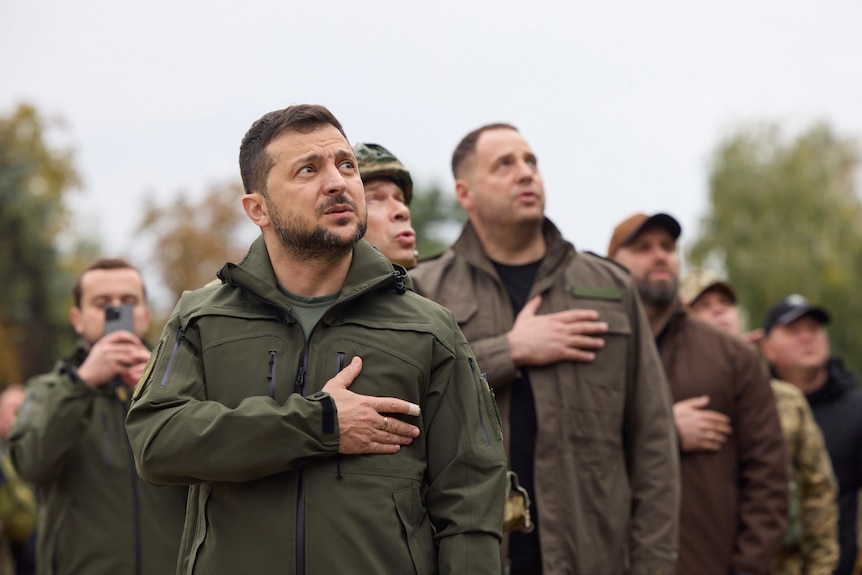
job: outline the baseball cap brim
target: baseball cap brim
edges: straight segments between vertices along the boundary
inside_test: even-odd
[[[658,227],[664,229],[671,235],[674,240],[677,240],[681,234],[681,226],[677,220],[668,214],[664,213],[658,213],[650,216],[650,215],[640,213],[632,216],[620,223],[615,229],[610,242],[607,254],[608,257],[613,257],[618,249],[630,243],[642,232],[646,229],[653,227]]]

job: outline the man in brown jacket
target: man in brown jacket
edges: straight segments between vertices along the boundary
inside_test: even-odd
[[[783,437],[767,371],[756,352],[738,338],[730,336],[687,314],[678,297],[679,267],[677,240],[682,230],[678,222],[668,214],[634,214],[615,227],[607,255],[627,267],[636,283],[656,340],[674,401],[674,417],[679,437],[682,490],[678,574],[683,575],[768,575],[774,566],[787,524],[788,500],[788,466]]]
[[[800,390],[790,383],[772,378],[771,383],[790,461],[790,510],[788,527],[780,552],[774,575],[831,575],[838,564],[839,552],[837,529],[838,522],[837,487],[825,442],[805,397]],[[680,289],[680,298],[693,315],[732,335],[743,337],[742,319],[735,290],[731,284],[718,278],[707,270],[695,270],[685,276]]]
[[[457,199],[470,218],[454,246],[438,258],[420,263],[412,273],[416,290],[450,308],[496,393],[510,464],[533,496],[536,529],[530,533],[513,532],[502,550],[506,568],[512,574],[630,575],[670,574],[676,571],[678,496],[678,455],[674,437],[669,394],[649,328],[632,281],[621,268],[601,258],[575,250],[544,215],[544,189],[535,154],[514,126],[496,123],[473,131],[456,148],[452,161]]]

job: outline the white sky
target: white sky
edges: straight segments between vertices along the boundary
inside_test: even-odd
[[[81,229],[100,236],[108,255],[135,255],[134,232],[142,199],[153,194],[165,201],[178,193],[199,195],[212,183],[238,178],[237,153],[244,131],[263,113],[295,103],[323,103],[341,120],[351,141],[377,142],[392,150],[422,184],[436,181],[450,191],[449,161],[454,144],[468,131],[487,122],[502,121],[516,124],[538,154],[548,196],[548,214],[577,247],[604,253],[614,224],[636,211],[668,211],[683,224],[683,241],[693,238],[706,205],[708,162],[721,137],[748,122],[777,122],[793,134],[819,120],[828,122],[843,136],[862,135],[862,2],[855,0],[598,1],[439,1],[313,2],[250,0],[164,1],[0,0],[0,114],[7,115],[23,100],[66,122],[62,141],[73,145],[85,186],[73,201]]]

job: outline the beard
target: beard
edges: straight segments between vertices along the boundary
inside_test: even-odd
[[[267,195],[265,200],[274,229],[280,242],[285,249],[300,259],[308,261],[334,261],[351,252],[356,244],[365,234],[367,227],[367,217],[359,220],[356,231],[353,236],[347,239],[343,239],[322,226],[316,225],[310,230],[304,229],[302,219],[296,215],[288,215],[285,219]],[[317,215],[322,215],[326,210],[335,205],[342,204],[348,205],[358,214],[357,205],[344,195],[333,196],[322,206],[316,210]]]
[[[664,281],[652,282],[645,280],[641,282],[637,282],[638,291],[643,304],[656,307],[667,307],[675,300],[678,290],[678,278],[673,278],[669,281]]]

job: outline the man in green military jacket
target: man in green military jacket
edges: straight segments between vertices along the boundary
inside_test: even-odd
[[[448,310],[414,293],[404,269],[394,266],[362,238],[366,224],[364,194],[355,156],[337,119],[322,106],[297,105],[265,115],[251,126],[240,148],[240,167],[245,189],[243,209],[262,232],[241,264],[226,264],[218,274],[222,282],[182,296],[143,375],[126,422],[141,476],[156,483],[188,483],[192,485],[182,545],[180,572],[201,574],[270,573],[427,573],[498,574],[506,464],[498,416],[492,396],[469,347]]]
[[[81,341],[70,356],[58,361],[54,369],[27,382],[27,394],[9,434],[10,453],[20,476],[38,486],[40,497],[36,559],[37,575],[162,575],[176,566],[188,489],[182,486],[160,487],[150,485],[137,476],[124,423],[132,392],[151,354],[141,339],[149,326],[150,316],[142,276],[128,261],[116,258],[102,258],[90,264],[80,275],[74,287],[70,319]],[[130,307],[133,323],[128,329],[105,334],[106,307],[125,305]]]

